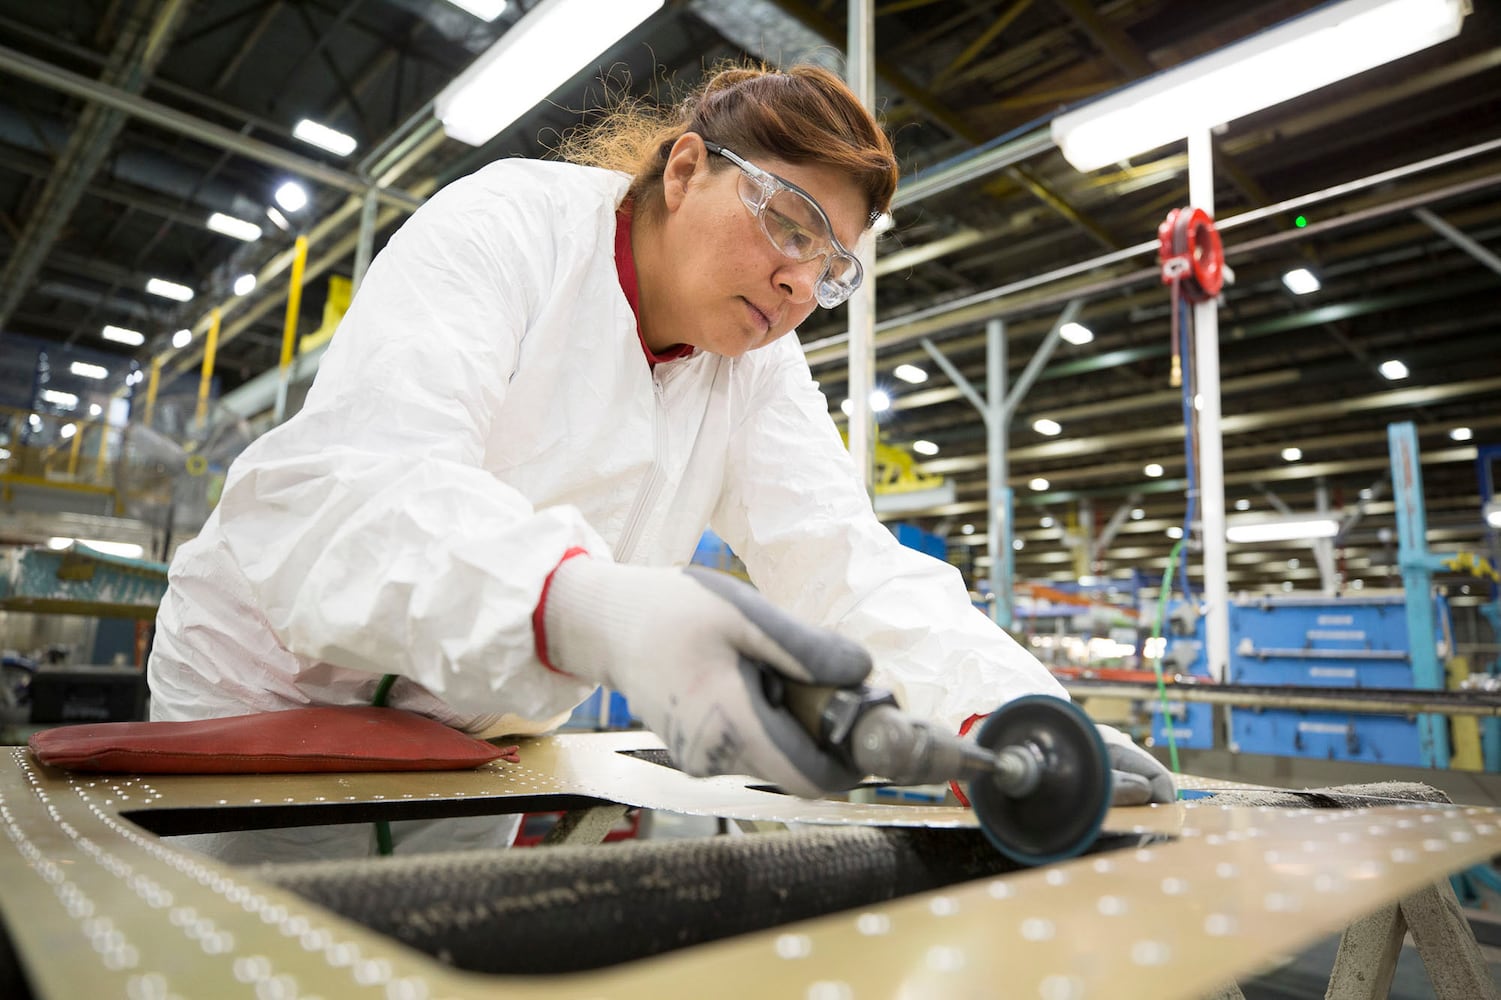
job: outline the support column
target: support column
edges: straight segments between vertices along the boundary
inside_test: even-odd
[[[1218,313],[1215,300],[1194,305],[1196,368],[1196,386],[1203,402],[1199,412],[1199,445],[1198,468],[1202,530],[1207,663],[1210,674],[1216,681],[1225,681],[1229,657],[1227,543],[1225,533],[1225,505],[1222,451]],[[1190,204],[1214,216],[1213,168],[1211,138],[1208,129],[1201,129],[1188,136]]]
[[[873,491],[873,464],[875,429],[869,400],[874,386],[875,350],[875,235],[872,228],[860,241],[855,249],[864,272],[864,280],[848,301],[850,330],[848,391],[851,404],[848,439],[850,454],[859,480],[869,492]],[[847,82],[866,109],[874,106],[874,17],[873,0],[849,0],[846,69]]]
[[[1014,557],[1013,540],[1015,536],[1013,498],[1009,484],[1008,433],[1009,425],[1005,418],[1007,362],[1005,323],[995,318],[987,323],[987,405],[983,412],[987,430],[987,492],[988,502],[987,547],[989,559],[989,577],[992,590],[992,621],[1004,628],[1010,628],[1014,618]]]

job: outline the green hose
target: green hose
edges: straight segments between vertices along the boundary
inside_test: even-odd
[[[1162,660],[1166,650],[1164,645],[1163,653],[1153,661],[1164,726],[1168,741],[1171,769],[1176,775],[1181,773],[1175,737],[1175,728],[1170,715],[1162,667]],[[1178,560],[1184,547],[1184,540],[1179,539],[1170,552],[1159,593],[1158,608],[1151,637],[1152,641],[1161,638],[1164,619],[1171,594],[1171,581]]]

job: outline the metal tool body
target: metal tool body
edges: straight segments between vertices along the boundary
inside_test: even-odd
[[[892,693],[871,687],[833,688],[776,680],[768,692],[774,703],[783,704],[824,747],[840,756],[856,770],[903,786],[966,780],[981,829],[999,850],[1016,860],[1032,865],[1070,857],[1086,850],[1098,834],[1112,794],[1107,752],[1092,722],[1073,703],[1047,696],[1028,696],[1006,704],[990,715],[973,742],[901,711]]]

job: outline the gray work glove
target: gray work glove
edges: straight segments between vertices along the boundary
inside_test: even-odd
[[[747,584],[714,570],[634,567],[580,556],[565,561],[554,573],[542,606],[547,659],[555,669],[618,689],[647,726],[663,739],[675,763],[690,775],[749,774],[775,783],[786,791],[808,798],[855,786],[864,777],[823,751],[790,712],[767,699],[767,673],[819,685],[852,686],[861,683],[872,668],[868,653],[859,645],[832,632],[801,623],[774,606]]]
[[[1147,751],[1134,743],[1129,736],[1109,726],[1096,725],[1105,743],[1111,764],[1113,784],[1112,805],[1120,806],[1141,805],[1149,803],[1170,803],[1176,801],[1176,787],[1171,773]]]

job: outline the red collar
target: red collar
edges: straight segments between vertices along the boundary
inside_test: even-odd
[[[693,345],[683,344],[675,345],[660,353],[653,352],[646,343],[640,329],[638,279],[631,244],[631,216],[628,204],[617,210],[614,249],[615,259],[621,288],[636,319],[636,330],[643,351],[649,363],[653,364],[680,359],[694,353]]]

